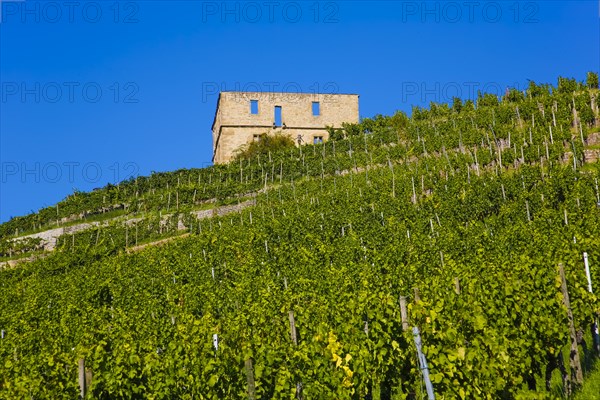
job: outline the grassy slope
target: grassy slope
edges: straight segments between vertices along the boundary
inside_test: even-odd
[[[600,400],[600,363],[596,362],[595,368],[585,377],[585,381],[583,386],[574,397],[575,400]]]

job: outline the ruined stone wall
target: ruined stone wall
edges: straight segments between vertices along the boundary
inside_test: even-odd
[[[295,142],[301,136],[303,144],[312,144],[315,137],[322,137],[325,142],[329,138],[325,126],[341,127],[343,122],[354,123],[359,122],[358,95],[344,94],[313,94],[249,92],[221,92],[219,99],[219,103],[213,127],[213,139],[214,163],[223,163],[229,161],[242,146],[252,141],[255,135],[279,132],[289,135]],[[283,126],[273,128],[275,106],[281,106],[281,121]],[[252,114],[250,104],[251,100],[258,100],[258,114]],[[312,109],[312,102],[319,102],[319,115],[314,117]]]

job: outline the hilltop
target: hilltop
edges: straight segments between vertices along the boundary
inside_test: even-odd
[[[560,77],[556,86],[532,83],[526,91],[509,90],[503,97],[480,93],[476,99],[413,109],[412,115],[375,116],[331,133],[328,143],[258,152],[223,165],[138,177],[88,193],[76,192],[57,204],[0,225],[0,254],[8,267],[0,273],[3,294],[0,298],[0,398],[72,398],[78,395],[77,362],[83,359],[92,377],[88,390],[90,398],[307,398],[409,398],[422,395],[420,370],[410,326],[419,327],[435,393],[444,398],[478,398],[555,397],[576,387],[580,376],[574,360],[573,382],[561,378],[562,359],[569,354],[571,335],[558,266],[563,265],[581,356],[581,369],[590,370],[594,357],[589,327],[600,310],[596,296],[589,292],[581,254],[588,253],[593,288],[600,287],[600,202],[599,179],[600,120],[597,74],[590,73],[585,83]]]

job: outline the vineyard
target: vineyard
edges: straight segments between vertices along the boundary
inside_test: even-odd
[[[413,109],[412,115],[376,116],[334,132],[329,142],[243,157],[225,165],[138,177],[88,193],[76,192],[55,206],[0,224],[0,256],[5,260],[28,259],[0,272],[0,398],[74,399],[83,391],[91,399],[426,399],[426,384],[412,329],[419,328],[428,375],[437,399],[561,399],[574,393],[599,356],[591,327],[600,313],[600,301],[589,289],[600,290],[600,120],[597,75],[590,72],[586,84],[560,77],[556,86],[531,84],[525,92],[510,90],[501,98],[481,93],[476,100]],[[63,227],[51,249],[38,234]],[[583,252],[589,264],[590,284],[584,267]],[[87,222],[85,229],[67,229]]]

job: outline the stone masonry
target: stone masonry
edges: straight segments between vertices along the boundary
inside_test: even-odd
[[[329,140],[327,126],[341,128],[342,123],[359,123],[359,96],[355,94],[280,93],[270,92],[220,92],[212,129],[213,141],[213,160],[215,164],[225,163],[231,160],[239,149],[254,140],[260,140],[260,135],[280,132],[290,136],[297,144],[310,144]],[[280,111],[280,120],[276,120],[276,106]]]

